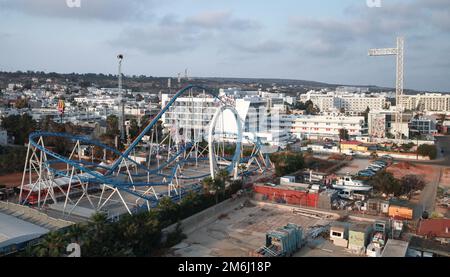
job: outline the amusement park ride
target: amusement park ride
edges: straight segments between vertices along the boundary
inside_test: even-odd
[[[235,179],[256,172],[263,172],[271,169],[272,165],[259,140],[254,141],[252,145],[246,146],[252,148],[251,155],[244,157],[242,140],[243,138],[242,121],[234,107],[228,104],[213,91],[202,87],[188,85],[176,93],[172,98],[123,152],[88,137],[61,133],[35,132],[30,135],[26,159],[20,191],[19,203],[25,205],[33,205],[39,208],[48,207],[60,211],[65,215],[85,213],[106,212],[111,216],[122,213],[135,213],[142,210],[149,210],[157,205],[161,197],[168,197],[175,201],[179,201],[189,192],[198,192],[202,190],[201,181],[210,175],[213,179],[219,170],[226,169]],[[176,102],[178,97],[193,97],[196,92],[210,95],[219,100],[220,105],[210,123],[208,135],[199,133],[188,139],[179,134],[180,130],[190,133],[189,126],[179,128],[173,132],[169,131],[158,135],[158,126],[162,117]],[[65,141],[74,146],[70,155],[62,156],[46,145],[46,141],[50,138]],[[224,131],[223,116],[225,112],[233,114],[237,132],[232,135]],[[82,150],[87,148],[103,150],[103,158],[87,158],[82,155]],[[136,150],[146,148],[146,161],[139,163],[136,158]],[[225,154],[225,145],[235,148],[234,153],[231,157]],[[108,159],[107,153],[114,158]],[[151,138],[144,142],[144,137]]]

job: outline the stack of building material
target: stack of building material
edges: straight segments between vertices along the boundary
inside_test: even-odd
[[[271,231],[266,234],[266,245],[262,247],[255,251],[256,252],[251,255],[259,257],[271,257],[290,256],[294,254],[302,245],[302,228],[294,224],[288,224],[281,228]]]
[[[349,243],[348,248],[356,253],[361,254],[365,254],[366,252],[366,247],[367,247],[369,243],[369,239],[371,228],[371,226],[364,224],[356,224],[352,226],[351,227],[349,231]]]

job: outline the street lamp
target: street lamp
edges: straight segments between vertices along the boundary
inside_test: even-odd
[[[120,138],[122,142],[123,142],[125,138],[124,123],[124,102],[122,90],[122,62],[124,58],[123,54],[119,54],[117,57],[118,61],[118,79],[119,99],[119,122]]]

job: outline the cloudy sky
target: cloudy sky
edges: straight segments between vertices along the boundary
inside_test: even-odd
[[[365,0],[322,0],[310,1],[288,0],[121,0],[81,0],[80,8],[69,8],[64,0],[0,0],[0,70],[12,71],[21,70],[36,70],[40,71],[114,73],[116,69],[116,54],[125,53],[124,71],[127,75],[142,74],[156,76],[173,76],[189,67],[192,76],[207,77],[235,77],[288,78],[348,84],[389,86],[393,87],[395,83],[395,57],[367,57],[368,48],[394,47],[396,36],[401,35],[406,38],[406,50],[405,87],[413,89],[443,91],[450,91],[450,0],[381,0],[382,8],[369,8]]]

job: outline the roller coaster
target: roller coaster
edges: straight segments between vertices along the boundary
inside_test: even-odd
[[[235,179],[258,172],[264,172],[272,169],[272,165],[258,138],[247,139],[246,147],[252,151],[247,156],[243,156],[243,122],[235,108],[220,97],[216,91],[195,85],[188,85],[177,92],[129,145],[122,151],[86,136],[62,133],[38,132],[30,134],[27,153],[20,190],[19,204],[55,209],[67,216],[72,214],[79,215],[88,213],[105,212],[112,216],[127,213],[131,214],[156,207],[163,197],[167,197],[176,202],[191,192],[197,193],[203,190],[201,182],[206,177],[215,178],[218,171],[225,170]],[[204,133],[189,139],[180,138],[180,128],[163,132],[159,127],[163,116],[176,102],[179,97],[194,97],[195,92],[214,98],[217,103],[216,111],[209,124],[207,138]],[[47,147],[45,142],[49,140],[69,143],[72,149],[70,155],[57,154],[53,147]],[[232,115],[236,129],[235,133],[225,132],[224,116],[225,112]],[[145,161],[139,161],[136,155],[136,150],[145,146]],[[81,151],[86,148],[91,149],[91,158],[84,156]],[[225,154],[225,144],[234,148],[231,154]],[[94,149],[103,154],[102,158],[94,157]],[[114,158],[108,159],[108,154]],[[191,109],[195,108],[193,103]]]

